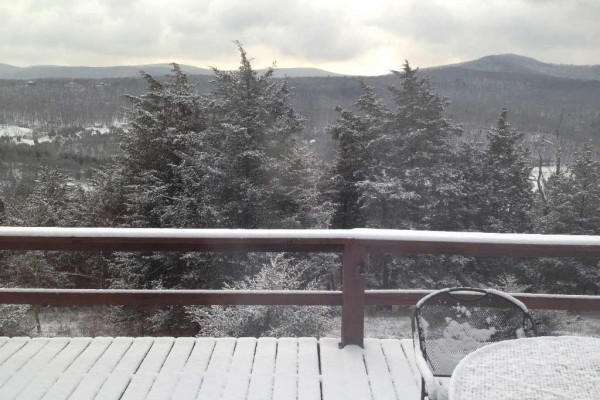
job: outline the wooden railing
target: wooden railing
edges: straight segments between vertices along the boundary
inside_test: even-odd
[[[362,229],[344,230],[238,230],[87,228],[24,228],[2,227],[0,231],[0,250],[107,251],[225,252],[329,252],[342,254],[342,291],[241,291],[219,290],[88,290],[66,289],[0,289],[0,304],[92,305],[330,305],[342,307],[342,321],[341,338],[343,344],[363,345],[365,305],[413,305],[431,290],[366,290],[362,272],[369,253],[425,254],[454,254],[472,256],[600,256],[600,236],[543,235],[381,230]],[[600,310],[600,296],[548,295],[518,293],[514,295],[532,309]]]

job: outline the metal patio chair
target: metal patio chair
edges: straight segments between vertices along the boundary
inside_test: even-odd
[[[417,303],[412,320],[413,342],[415,349],[416,364],[422,376],[421,387],[421,400],[427,396],[430,400],[446,399],[448,383],[454,369],[462,358],[481,347],[491,343],[524,337],[535,336],[534,323],[525,305],[521,302],[508,294],[492,289],[460,288],[448,288],[434,292],[423,298]]]

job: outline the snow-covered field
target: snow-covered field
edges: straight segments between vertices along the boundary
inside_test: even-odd
[[[547,180],[551,175],[555,173],[556,169],[556,165],[544,165],[546,166],[542,166],[541,171],[542,169],[542,175],[543,179]],[[535,184],[539,175],[539,167],[537,166],[532,168],[531,173],[531,177]],[[563,173],[565,170],[563,166],[562,171]]]
[[[21,143],[29,145],[34,145],[36,139],[38,143],[47,142],[53,140],[47,135],[37,135],[33,129],[14,125],[0,124],[0,137],[10,137],[13,141],[17,143]]]
[[[14,125],[0,124],[0,136],[6,136],[14,138],[21,137],[27,137],[31,138],[32,136],[33,130],[29,128],[21,127]]]
[[[102,135],[107,134],[110,132],[110,128],[105,125],[100,125],[102,126],[98,126],[86,127],[84,130],[91,133],[93,135],[97,134],[101,134]]]
[[[34,145],[36,139],[38,143],[49,142],[53,140],[46,134],[37,132],[33,129],[14,125],[4,124],[0,124],[0,137],[9,137],[16,143],[21,143],[29,145]],[[92,126],[86,127],[80,132],[75,135],[80,137],[84,131],[94,135],[98,134],[102,135],[110,133],[110,127],[99,124],[95,124]]]

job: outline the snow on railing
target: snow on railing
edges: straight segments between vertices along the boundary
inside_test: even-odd
[[[204,290],[88,290],[66,289],[0,289],[0,303],[13,304],[98,305],[165,305],[169,304],[184,305],[342,305],[342,343],[363,345],[364,305],[400,304],[411,305],[430,292],[426,290],[366,290],[362,271],[368,253],[425,254],[451,254],[489,256],[587,256],[600,255],[600,236],[516,234],[359,229],[345,230],[294,230],[190,229],[116,228],[76,228],[0,227],[0,250],[118,251],[243,252],[269,251],[342,253],[342,291],[256,291]],[[514,294],[531,309],[600,310],[600,296]]]

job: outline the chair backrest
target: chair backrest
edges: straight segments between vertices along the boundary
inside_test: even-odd
[[[535,335],[533,320],[524,304],[513,297],[497,290],[468,288],[451,288],[437,291],[421,299],[416,306],[412,322],[413,326],[413,341],[419,348],[435,376],[450,376],[459,361],[474,350],[491,343]]]

